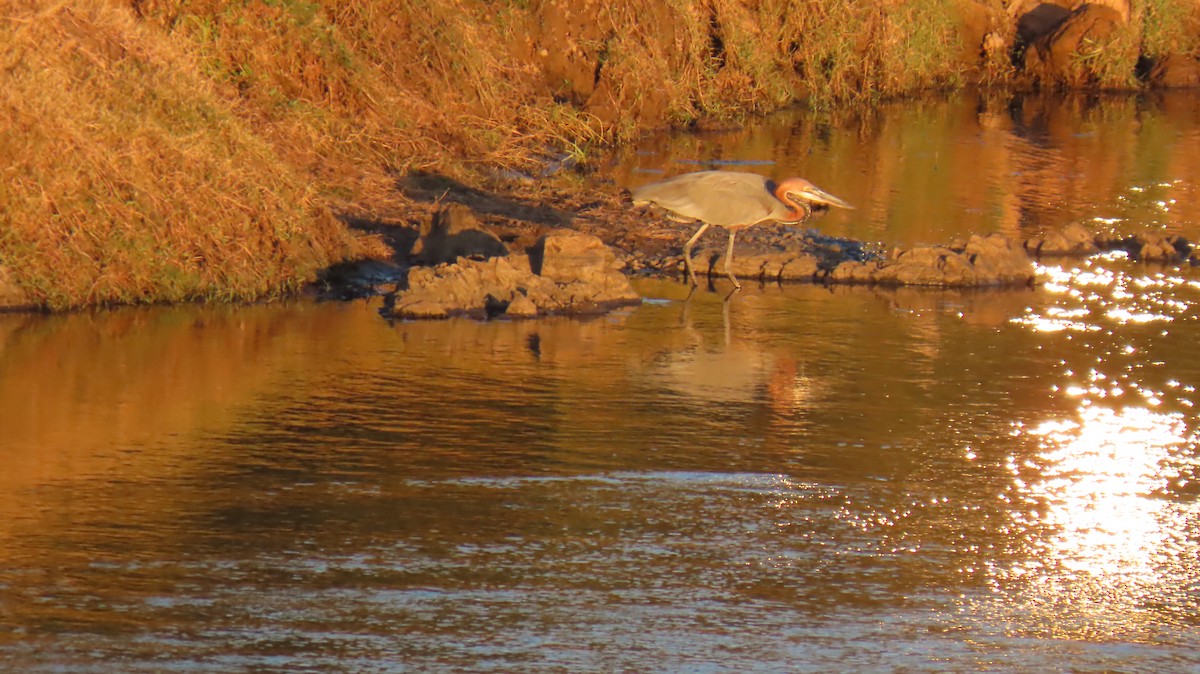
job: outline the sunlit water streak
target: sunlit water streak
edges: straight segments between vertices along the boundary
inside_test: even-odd
[[[1196,572],[1196,534],[1200,513],[1195,497],[1194,480],[1200,471],[1198,423],[1191,411],[1195,387],[1176,378],[1180,372],[1195,373],[1186,353],[1173,351],[1172,333],[1194,335],[1199,292],[1193,275],[1161,270],[1128,261],[1123,254],[1109,254],[1082,262],[1042,267],[1046,290],[1055,299],[1039,310],[1031,309],[1013,322],[1079,345],[1062,364],[1062,382],[1051,385],[1053,392],[1077,404],[1073,413],[1015,426],[1013,436],[1030,438],[1038,450],[1025,458],[1009,455],[1006,466],[1013,480],[1003,499],[1012,506],[1012,525],[1024,534],[1033,554],[1021,564],[991,569],[996,598],[992,610],[1009,622],[1017,610],[1024,618],[1021,632],[1073,639],[1115,639],[1153,643],[1163,639],[1165,624],[1195,628],[1200,588],[1188,578]],[[1092,341],[1087,335],[1098,333],[1109,339]]]

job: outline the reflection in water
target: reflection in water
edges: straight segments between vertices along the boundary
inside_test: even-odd
[[[816,387],[815,379],[804,374],[802,364],[785,351],[766,348],[761,344],[736,337],[730,322],[744,320],[747,316],[736,295],[725,297],[720,306],[721,326],[697,327],[693,315],[701,311],[710,316],[716,313],[716,294],[691,299],[681,304],[679,328],[688,341],[686,345],[675,345],[657,359],[657,370],[668,388],[710,403],[726,403],[763,401],[779,414],[800,414],[812,398]]]
[[[1019,564],[993,568],[994,600],[979,602],[1011,636],[1131,644],[1185,643],[1200,624],[1195,586],[1197,567],[1196,533],[1200,518],[1196,503],[1175,499],[1183,462],[1194,475],[1196,438],[1187,432],[1182,415],[1157,413],[1143,408],[1109,409],[1093,405],[1080,410],[1077,421],[1046,422],[1025,431],[1043,450],[1027,459],[1010,458],[1014,483],[1009,495],[1014,526],[1028,539],[1029,548]],[[1197,663],[1170,658],[1155,668],[1190,669]]]
[[[0,494],[11,494],[13,485],[98,472],[103,464],[118,469],[132,448],[155,449],[141,458],[151,463],[180,447],[163,439],[199,426],[228,424],[231,411],[254,397],[268,382],[272,362],[285,357],[286,343],[314,313],[301,307],[214,308],[203,312],[189,307],[165,309],[131,309],[107,313],[78,313],[47,317],[24,315],[0,316],[0,373],[0,406],[5,418],[0,430],[0,458],[6,469],[0,472]]]
[[[1200,269],[1153,267],[1113,255],[1045,265],[1040,289],[976,292],[803,285],[747,288],[731,300],[671,282],[641,281],[646,305],[591,320],[385,322],[364,303],[139,309],[63,316],[0,316],[0,670],[28,672],[295,671],[1058,671],[1193,671],[1200,667],[1200,420],[1193,405],[1200,378]],[[907,165],[970,166],[998,148],[940,144],[946,116],[978,120],[956,108],[918,106],[887,122],[882,139],[903,140],[871,169],[906,181],[943,180],[945,191],[969,188],[943,174],[900,177]],[[1077,186],[1121,181],[1153,121],[1132,132],[1124,103],[1113,110],[1115,131],[1090,117],[1096,135],[1126,142],[1093,174],[1062,179]],[[1074,124],[1047,107],[1045,134],[1009,129],[1014,113],[989,109],[999,138],[1053,148]],[[902,233],[930,227],[921,203],[900,208],[885,195],[878,191],[875,209]],[[1168,168],[1143,160],[1145,171],[1169,174],[1137,185],[1170,184],[1189,161],[1171,154]],[[826,148],[857,148],[876,136],[825,130]],[[1190,207],[1181,199],[1153,209],[1152,227]],[[1028,209],[1024,190],[1002,208]],[[1102,199],[1089,215],[1112,216]]]

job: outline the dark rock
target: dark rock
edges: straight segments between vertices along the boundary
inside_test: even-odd
[[[1123,236],[1114,234],[1096,236],[1096,243],[1101,250],[1124,250],[1134,259],[1159,262],[1179,262],[1190,257],[1194,248],[1187,239],[1180,236],[1161,233],[1138,233],[1140,234]]]
[[[412,250],[413,257],[422,264],[438,264],[452,262],[461,257],[480,260],[509,254],[507,248],[496,235],[481,228],[473,210],[459,203],[450,203],[440,208],[434,215],[429,223],[422,226],[420,236]]]
[[[598,238],[570,230],[559,230],[542,237],[531,250],[531,255],[516,254],[479,261],[463,259],[451,264],[414,268],[409,272],[407,288],[391,297],[384,310],[385,315],[401,318],[444,318],[457,315],[530,317],[539,314],[574,314],[597,313],[619,306],[639,303],[640,298],[617,268],[615,255]]]
[[[1189,240],[1184,237],[1177,235],[1172,235],[1167,238],[1173,246],[1174,246],[1181,257],[1188,257],[1193,251],[1195,246],[1191,244]]]
[[[1190,244],[1185,238],[1175,235],[1167,235],[1159,233],[1142,233],[1134,236],[1134,244],[1131,248],[1135,253],[1137,258],[1145,261],[1168,262],[1177,262],[1189,257],[1192,249]]]
[[[1031,238],[1025,242],[1025,248],[1028,253],[1038,256],[1085,256],[1099,252],[1100,248],[1096,242],[1096,237],[1079,223],[1072,223],[1060,231],[1047,233],[1041,237]]]
[[[315,290],[321,299],[334,299],[345,300],[382,295],[394,288],[396,284],[403,280],[407,268],[380,260],[367,259],[339,263],[323,271],[315,283]]]
[[[1016,24],[1017,40],[1018,45],[1029,45],[1051,32],[1064,22],[1071,14],[1070,8],[1065,6],[1049,2],[1042,2],[1020,15]]]
[[[848,261],[838,265],[829,275],[829,280],[835,282],[952,287],[981,287],[1027,285],[1033,281],[1035,273],[1033,263],[1023,248],[1013,240],[998,234],[985,236],[973,235],[960,246],[928,246],[896,251],[885,261]]]
[[[1024,68],[1035,80],[1049,84],[1064,84],[1070,86],[1083,86],[1090,78],[1086,59],[1094,50],[1102,49],[1112,34],[1123,21],[1121,13],[1110,7],[1094,4],[1082,4],[1051,31],[1034,40],[1025,52]]]
[[[1148,65],[1146,79],[1151,86],[1167,88],[1193,88],[1200,87],[1200,60],[1190,55],[1171,54],[1155,60]]]

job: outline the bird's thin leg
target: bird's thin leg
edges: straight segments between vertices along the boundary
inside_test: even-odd
[[[733,284],[736,289],[740,289],[741,285],[732,272],[732,261],[736,231],[730,228],[728,246],[725,261],[725,268],[726,274]]]
[[[683,248],[685,267],[691,284],[693,288],[698,286],[691,261],[692,253],[692,247],[710,225],[704,222],[691,238],[684,244]]]

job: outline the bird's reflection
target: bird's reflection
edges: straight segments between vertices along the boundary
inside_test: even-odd
[[[698,297],[680,302],[679,330],[687,339],[687,346],[662,354],[655,372],[673,390],[707,402],[765,402],[772,408],[792,408],[806,404],[814,387],[791,352],[772,348],[761,339],[738,337],[751,329],[752,321],[747,321],[754,308],[738,303],[739,290],[735,289],[721,299],[719,332],[716,324],[717,306],[715,296]]]

